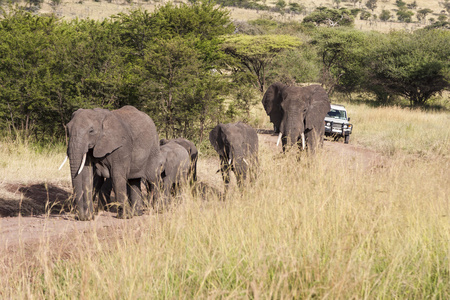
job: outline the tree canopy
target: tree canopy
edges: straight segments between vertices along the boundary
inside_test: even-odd
[[[448,58],[450,57],[450,32],[443,30],[419,30],[413,33],[399,32],[392,32],[383,39],[379,39],[377,45],[373,50],[370,61],[368,63],[368,76],[371,87],[374,91],[381,90],[385,92],[403,96],[408,99],[413,106],[422,105],[431,97],[445,89],[450,89],[450,62]]]
[[[300,40],[296,37],[285,35],[259,35],[255,36],[245,35],[230,35],[225,37],[223,45],[223,50],[228,54],[236,58],[240,64],[234,71],[240,71],[249,72],[255,76],[255,85],[262,94],[265,90],[266,69],[270,65],[277,54],[284,50],[293,49],[301,44]]]
[[[152,13],[138,9],[125,14],[120,14],[104,21],[84,20],[64,21],[52,16],[38,16],[20,9],[12,10],[0,19],[0,129],[8,131],[23,131],[27,135],[32,134],[39,138],[64,136],[64,125],[69,121],[72,112],[79,108],[103,107],[113,109],[129,104],[147,112],[167,137],[182,135],[193,138],[199,138],[198,128],[204,128],[207,124],[217,122],[226,116],[224,110],[215,108],[222,105],[226,90],[223,85],[228,79],[224,76],[213,76],[212,71],[222,64],[225,56],[220,47],[222,35],[230,33],[235,29],[229,18],[229,12],[207,1],[199,1],[194,4],[167,4]],[[214,110],[214,114],[204,111],[205,107]],[[196,118],[202,109],[204,118]],[[205,85],[210,90],[209,94],[204,93]]]

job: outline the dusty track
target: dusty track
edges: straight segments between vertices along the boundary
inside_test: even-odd
[[[146,215],[128,220],[117,219],[114,212],[100,212],[93,221],[87,222],[76,221],[69,209],[68,200],[70,196],[70,186],[47,186],[43,184],[24,185],[15,183],[2,183],[0,187],[1,194],[0,199],[0,251],[13,249],[21,245],[30,246],[37,244],[43,241],[56,241],[64,239],[77,232],[81,233],[94,230],[99,231],[107,230],[111,227],[118,228],[127,224],[137,224],[147,218],[151,218],[155,216],[152,211],[148,211]],[[382,156],[378,153],[369,149],[353,144],[345,144],[341,142],[325,141],[324,146],[324,151],[329,152],[331,158],[345,160],[350,168],[360,166],[370,169],[381,164],[383,160]],[[199,160],[199,178],[203,183],[218,189],[222,188],[221,175],[216,173],[219,163],[217,158]],[[261,130],[259,134],[260,145],[266,147],[276,153],[281,152],[281,147],[276,147],[277,136],[268,131]]]

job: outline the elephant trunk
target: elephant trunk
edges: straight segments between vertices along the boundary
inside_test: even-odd
[[[91,220],[94,214],[93,207],[93,176],[94,178],[91,155],[87,155],[88,147],[88,143],[81,143],[75,139],[74,139],[69,142],[68,153],[67,152],[70,162],[70,166],[73,190],[74,192],[74,201],[76,205],[78,217],[79,220]]]
[[[70,165],[71,177],[73,179],[79,174],[84,166],[86,158],[86,154],[88,150],[88,146],[87,143],[83,143],[78,140],[73,140],[75,141],[70,141],[68,149],[68,153],[67,153],[70,161]]]
[[[299,139],[304,132],[303,114],[298,111],[294,112],[286,112],[285,119],[281,126],[280,131],[286,139],[286,145],[292,146],[297,143]]]

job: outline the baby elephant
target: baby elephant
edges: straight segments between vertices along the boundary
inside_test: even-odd
[[[162,160],[161,178],[162,178],[161,186],[163,190],[163,195],[164,199],[163,203],[158,203],[166,206],[170,203],[171,195],[178,191],[180,185],[184,183],[188,180],[188,175],[190,168],[190,158],[188,152],[184,147],[173,141],[170,141],[160,147],[160,152]],[[156,200],[155,198],[152,205],[155,209]]]
[[[224,180],[226,189],[228,188],[230,180],[230,170],[234,171],[239,186],[242,186],[248,175],[253,180],[256,176],[258,161],[258,137],[255,129],[245,123],[237,122],[238,123],[219,124],[210,132],[209,137],[211,144],[218,153],[221,160],[221,168],[222,176]]]
[[[192,181],[195,182],[197,181],[197,169],[198,151],[194,143],[184,138],[177,138],[169,140],[165,139],[161,139],[160,142],[160,146],[162,146],[170,142],[174,142],[180,145],[186,149],[190,157],[190,164],[189,175]]]

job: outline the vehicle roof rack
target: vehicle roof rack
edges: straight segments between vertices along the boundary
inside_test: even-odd
[[[345,107],[345,106],[341,104],[331,103],[331,105],[333,105]]]

